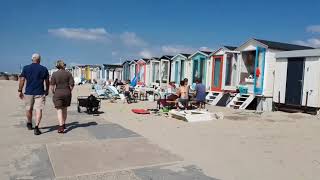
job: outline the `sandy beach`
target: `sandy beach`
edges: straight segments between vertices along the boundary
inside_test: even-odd
[[[167,168],[174,172],[186,171],[181,177],[186,177],[189,171],[197,174],[189,179],[249,180],[281,180],[285,179],[296,180],[317,180],[320,176],[320,119],[316,116],[305,114],[292,114],[281,112],[274,112],[259,114],[252,111],[238,111],[222,107],[206,106],[210,112],[219,112],[224,115],[224,119],[198,123],[188,123],[171,118],[164,115],[138,115],[131,112],[131,108],[156,108],[156,103],[145,101],[131,104],[127,104],[120,101],[113,103],[102,101],[100,116],[92,116],[76,112],[76,97],[80,95],[88,95],[91,87],[86,85],[76,87],[73,94],[73,102],[69,112],[68,123],[74,123],[71,130],[63,135],[58,135],[54,128],[57,123],[55,111],[51,102],[51,98],[49,94],[41,126],[46,133],[36,137],[25,128],[24,108],[23,101],[18,99],[17,82],[13,81],[0,81],[0,98],[2,102],[0,110],[2,115],[0,125],[1,130],[0,151],[0,179],[43,179],[47,176],[52,179],[88,179],[92,177],[100,180],[96,174],[122,172],[122,179],[144,179],[148,171],[140,171],[131,169],[148,168],[163,164],[171,164]],[[130,161],[130,153],[136,153],[144,149],[124,154],[120,153],[119,157],[126,157],[121,165],[107,169],[102,162],[96,169],[81,168],[81,161],[73,168],[71,163],[67,166],[59,166],[59,162],[70,162],[74,160],[67,157],[63,160],[58,159],[66,152],[71,152],[76,156],[81,150],[79,143],[92,143],[92,149],[99,145],[99,150],[112,146],[110,139],[120,143],[119,148],[109,148],[115,151],[129,151],[131,141],[137,141],[145,145],[146,149],[151,149],[144,154],[146,155]],[[120,132],[112,134],[112,138],[104,138],[109,132],[92,127],[107,127],[112,131],[118,128]],[[125,131],[120,128],[130,131],[125,138],[119,135]],[[200,171],[196,173],[189,169],[183,167],[194,167]],[[94,151],[87,154],[93,156],[104,152]],[[36,158],[44,159],[43,163],[36,162]],[[174,177],[166,176],[162,179],[174,179]],[[130,138],[130,143],[122,143]],[[103,146],[103,142],[111,144]],[[159,158],[152,158],[157,156],[159,151]],[[37,174],[45,173],[41,176],[37,176]],[[160,150],[151,150],[156,147]],[[65,171],[68,167],[71,171]],[[132,147],[138,144],[133,143]],[[145,161],[141,162],[145,157]]]

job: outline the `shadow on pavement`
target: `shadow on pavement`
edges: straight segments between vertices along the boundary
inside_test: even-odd
[[[66,127],[65,133],[69,133],[67,132],[74,130],[72,129],[87,127],[91,126],[95,126],[99,124],[98,123],[93,121],[92,122],[82,123],[81,124],[78,122],[74,122],[68,123],[65,125]],[[48,133],[53,131],[57,131],[59,127],[59,125],[55,125],[53,126],[49,126],[40,128],[45,130],[47,130],[41,133],[45,134],[43,133]]]

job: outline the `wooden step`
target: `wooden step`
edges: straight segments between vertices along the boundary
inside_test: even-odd
[[[251,95],[249,94],[241,94],[240,97],[249,97]]]
[[[238,101],[246,101],[248,97],[238,97],[238,99],[237,97]]]
[[[241,105],[246,101],[234,101],[234,104],[237,105]]]
[[[235,109],[239,109],[241,105],[230,105],[230,107],[233,107]]]

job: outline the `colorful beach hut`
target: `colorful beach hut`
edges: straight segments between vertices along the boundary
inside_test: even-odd
[[[238,84],[238,75],[237,71],[239,67],[238,56],[239,52],[234,50],[237,48],[233,46],[222,46],[217,50],[209,55],[210,57],[211,67],[208,68],[211,69],[211,81],[210,83],[211,91],[208,93],[207,98],[208,103],[212,105],[226,106],[229,101],[230,97],[229,92],[235,92]]]
[[[210,67],[210,60],[209,55],[213,52],[205,51],[197,51],[189,57],[191,61],[191,69],[192,67],[191,76],[191,83],[195,83],[195,81],[197,78],[201,80],[204,85],[205,85],[208,91],[210,88],[210,81],[211,79],[210,74],[210,70],[208,70],[208,67]]]
[[[122,78],[123,81],[131,80],[130,75],[130,61],[126,60],[128,61],[124,61],[122,64],[123,71]]]
[[[147,79],[147,62],[150,60],[146,58],[142,58],[142,59],[137,60],[136,65],[136,69],[137,81],[145,84]]]
[[[136,78],[137,72],[138,72],[137,65],[136,65],[138,60],[132,60],[132,62],[131,60],[129,64],[130,66],[130,80],[134,80],[132,79]]]

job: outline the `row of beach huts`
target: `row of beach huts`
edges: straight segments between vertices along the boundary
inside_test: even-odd
[[[135,59],[126,61],[121,64],[87,65],[77,66],[73,66],[71,70],[75,77],[84,76],[88,79],[107,80],[111,79],[128,80],[136,79],[148,87],[159,85],[165,87],[170,82],[174,82],[177,84],[186,77],[189,81],[189,85],[192,85],[196,79],[201,79],[208,92],[207,100],[210,105],[224,106],[236,109],[255,109],[259,111],[285,110],[290,111],[304,111],[312,113],[317,113],[320,108],[320,49],[315,49],[311,47],[257,39],[250,39],[238,47],[228,46],[223,46],[212,52],[200,50],[192,53],[181,53],[173,55],[164,55],[159,57]]]

